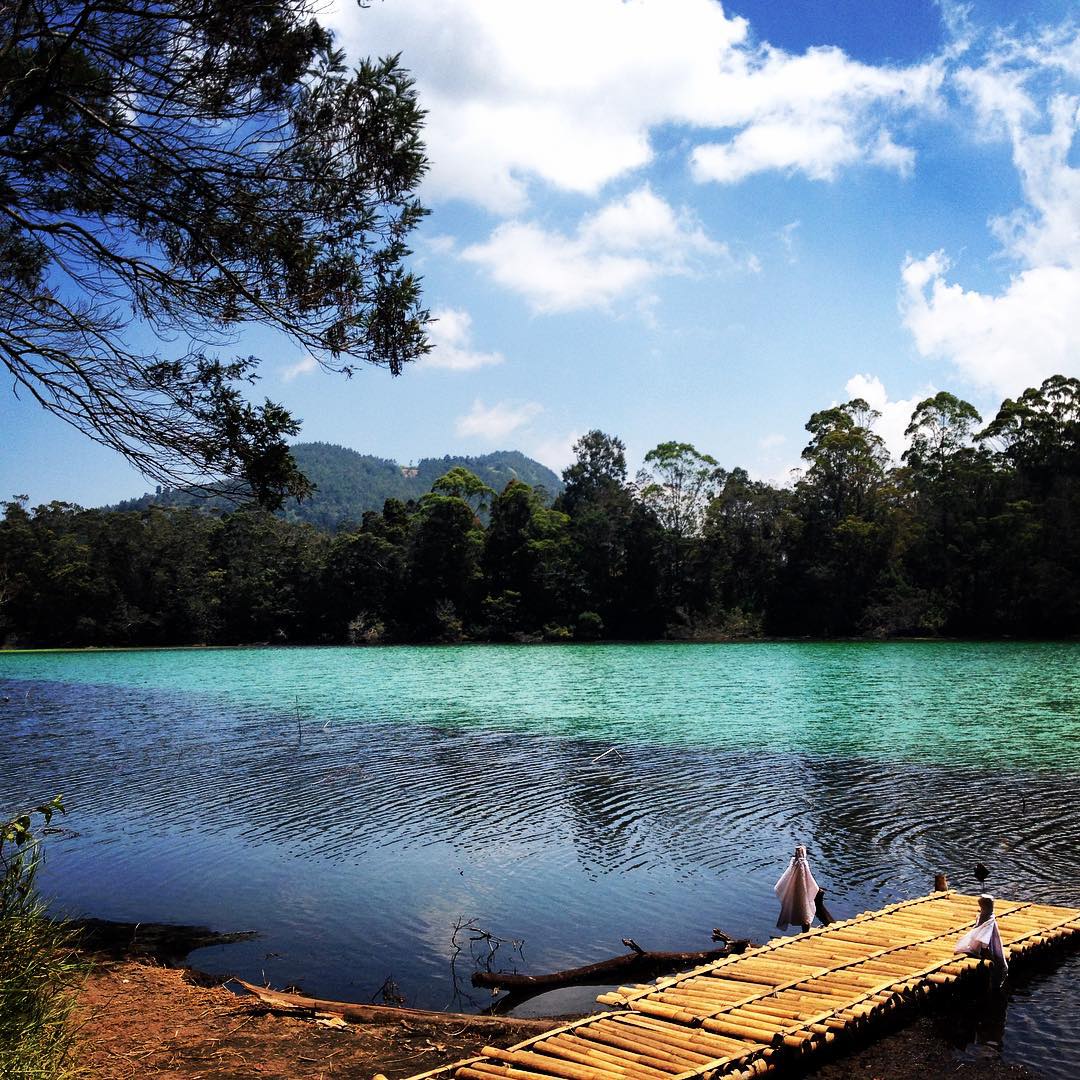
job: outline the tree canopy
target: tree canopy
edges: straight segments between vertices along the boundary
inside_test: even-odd
[[[1080,633],[1080,485],[1077,481],[1077,384],[1056,377],[1006,403],[982,433],[973,430],[979,418],[973,406],[944,392],[917,404],[903,466],[893,466],[872,429],[870,412],[859,399],[812,415],[805,476],[794,487],[776,488],[737,467],[723,469],[688,443],[664,442],[646,455],[651,481],[628,484],[621,441],[596,430],[578,440],[565,489],[550,507],[544,490],[510,478],[493,497],[483,477],[448,458],[420,499],[394,498],[333,533],[259,511],[222,512],[209,505],[120,512],[52,504],[31,509],[16,499],[0,511],[0,643],[42,645],[502,640],[506,641],[804,636],[1074,636]],[[488,515],[477,513],[480,498],[491,499]]]
[[[413,194],[426,166],[420,135],[422,113],[397,57],[364,62],[351,72],[307,0],[16,0],[0,6],[0,354],[16,388],[97,441],[120,452],[147,476],[166,485],[220,477],[235,480],[270,506],[306,488],[283,446],[298,425],[279,404],[250,405],[239,390],[256,375],[257,359],[217,357],[244,323],[280,330],[327,368],[349,373],[365,362],[397,372],[427,349],[419,281],[405,269],[407,236],[425,212]]]

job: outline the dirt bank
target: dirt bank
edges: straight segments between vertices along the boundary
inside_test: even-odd
[[[339,1026],[274,1014],[251,998],[241,998],[221,986],[203,986],[191,972],[124,959],[99,961],[80,991],[76,1017],[89,1080],[132,1080],[149,1076],[196,1080],[239,1080],[254,1077],[281,1080],[368,1080],[379,1071],[396,1080],[475,1054],[486,1043],[509,1045],[543,1029],[545,1022],[506,1020],[495,1030],[460,1020],[402,1020]],[[904,1029],[803,1074],[824,1080],[937,1080],[942,1077],[1021,1080],[1032,1075],[1017,1066],[950,1047],[933,1019],[924,1018]]]

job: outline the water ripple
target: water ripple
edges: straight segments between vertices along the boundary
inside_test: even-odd
[[[979,889],[971,869],[980,861],[991,867],[990,887],[1004,895],[1080,904],[1073,821],[1080,792],[1080,648],[1069,646],[962,646],[917,648],[850,645],[705,648],[671,646],[531,649],[306,650],[0,657],[0,726],[12,748],[0,779],[0,806],[64,792],[78,836],[57,836],[44,880],[64,908],[108,917],[260,928],[261,941],[212,952],[200,963],[293,982],[330,997],[370,993],[390,974],[414,1004],[442,1007],[453,998],[448,964],[454,923],[468,915],[504,940],[523,939],[533,971],[587,962],[619,951],[624,935],[656,949],[702,947],[712,926],[763,940],[772,933],[772,885],[795,842],[805,842],[833,913],[842,917],[927,889],[939,870],[965,890]],[[1052,1076],[1080,1064],[1080,1040],[1068,1030],[1043,1037],[1033,1015],[1076,1008],[1075,981],[1052,979],[1021,994],[1006,1048]]]

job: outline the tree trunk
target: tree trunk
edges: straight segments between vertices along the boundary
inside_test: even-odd
[[[729,941],[720,949],[684,952],[644,951],[629,939],[623,940],[636,951],[584,966],[545,974],[527,975],[514,973],[477,971],[472,976],[472,986],[508,991],[515,1004],[546,991],[570,986],[603,984],[627,981],[646,981],[656,977],[716,961],[734,953],[742,953],[750,944],[747,940]]]

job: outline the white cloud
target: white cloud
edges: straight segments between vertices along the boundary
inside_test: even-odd
[[[855,374],[844,386],[849,399],[861,398],[880,415],[873,425],[874,432],[882,438],[894,462],[898,463],[907,447],[907,440],[904,434],[918,403],[936,392],[931,388],[911,398],[893,401],[889,399],[886,389],[880,378],[869,374]]]
[[[330,22],[355,56],[402,51],[404,64],[414,73],[427,115],[424,134],[432,166],[425,188],[429,199],[463,197],[504,215],[519,213],[528,201],[529,183],[539,181],[561,190],[594,195],[613,180],[649,164],[654,156],[649,133],[663,125],[680,125],[712,144],[694,156],[697,176],[731,182],[762,169],[796,169],[821,179],[856,161],[907,170],[911,153],[896,146],[885,124],[908,109],[931,107],[943,74],[938,61],[902,68],[857,63],[837,48],[813,48],[798,56],[751,40],[745,19],[727,16],[716,0],[553,0],[530,4],[500,0],[399,0],[358,11],[353,0],[336,0]]]
[[[950,40],[945,51],[948,57],[962,56],[970,48],[976,32],[972,24],[972,3],[961,0],[936,0],[947,33]]]
[[[758,445],[761,449],[770,450],[775,449],[785,444],[787,440],[783,434],[777,433],[771,433],[764,436],[758,440]]]
[[[529,455],[559,474],[575,460],[573,446],[585,432],[575,431],[567,434],[544,437],[530,443]]]
[[[903,177],[907,177],[911,175],[914,169],[915,161],[915,153],[912,148],[899,145],[894,142],[889,132],[881,129],[874,144],[870,149],[868,160],[884,167],[890,168]]]
[[[780,241],[786,254],[787,262],[792,265],[798,263],[797,238],[797,233],[801,225],[801,220],[794,220],[783,226],[776,234]]]
[[[533,418],[543,411],[541,404],[532,402],[516,405],[503,401],[491,406],[485,406],[481,400],[477,399],[468,413],[458,418],[455,425],[458,436],[478,438],[490,442],[495,442],[528,425]]]
[[[460,309],[442,308],[432,312],[433,322],[427,332],[433,348],[420,362],[423,367],[439,368],[456,371],[467,371],[503,363],[505,358],[498,352],[486,353],[471,349],[472,319],[468,312]]]
[[[850,165],[860,157],[861,149],[851,133],[838,123],[818,123],[810,127],[793,119],[773,119],[755,124],[741,132],[725,144],[707,144],[696,148],[692,154],[693,174],[700,181],[712,180],[723,183],[736,183],[755,173],[771,169],[800,169],[812,179],[832,180],[841,166]]]
[[[536,312],[549,313],[608,306],[618,298],[639,290],[658,277],[691,272],[698,261],[722,259],[734,266],[726,245],[710,240],[694,217],[685,211],[678,212],[646,186],[584,218],[572,234],[549,231],[532,222],[507,222],[497,227],[487,241],[465,248],[462,257],[484,267],[497,283],[523,295]]]
[[[1015,275],[1003,291],[993,296],[946,281],[948,263],[940,252],[921,260],[910,260],[903,266],[901,307],[904,320],[921,354],[948,358],[971,384],[1001,396],[1013,396],[1052,374],[1080,375],[1080,269],[1050,266],[1032,268]]]
[[[800,171],[814,180],[833,180],[841,169],[863,161],[908,174],[914,165],[914,150],[898,145],[881,121],[891,111],[933,108],[944,70],[937,62],[909,68],[872,67],[850,60],[839,48],[812,48],[799,57],[766,47],[757,58],[742,56],[737,71],[729,73],[729,92],[737,93],[745,108],[742,115],[732,116],[726,125],[739,130],[724,143],[709,143],[696,147],[691,158],[696,179],[731,183],[765,170]]]
[[[1046,32],[1026,41],[999,37],[981,63],[958,70],[955,81],[974,113],[977,134],[987,139],[1008,139],[1025,203],[1012,213],[987,223],[1017,268],[996,294],[966,288],[948,279],[950,263],[943,251],[905,261],[901,274],[901,313],[922,355],[948,358],[970,383],[1003,396],[1013,395],[1053,374],[1080,375],[1080,170],[1069,163],[1080,127],[1080,98],[1076,81],[1080,76],[1080,33],[1074,28]]]
[[[314,372],[319,366],[317,361],[312,355],[307,355],[298,362],[283,369],[280,376],[283,382],[291,382],[300,376]]]
[[[456,240],[453,236],[446,234],[438,234],[427,237],[424,245],[427,250],[434,254],[441,255],[450,255],[454,253],[456,249]]]

